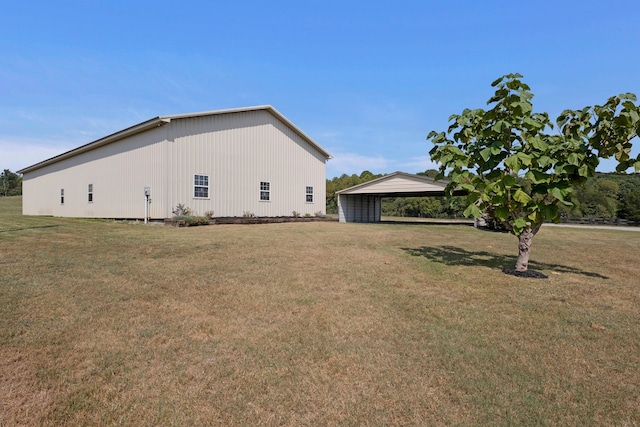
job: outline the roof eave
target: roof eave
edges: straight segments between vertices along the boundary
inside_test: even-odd
[[[151,119],[71,150],[56,156],[19,170],[18,173],[22,174],[33,171],[54,163],[94,149],[119,140],[170,122],[175,119],[183,119],[197,117],[262,110],[268,111],[298,134],[328,160],[334,158],[331,154],[325,150],[317,143],[271,105],[259,105],[261,106],[244,107],[200,112],[161,116]]]
[[[331,154],[325,150],[304,132],[272,106],[267,106],[267,108],[271,113],[276,115],[278,118],[284,122],[291,128],[306,140],[328,160],[334,158]]]
[[[165,117],[157,117],[141,123],[112,134],[76,148],[22,169],[17,172],[21,174],[34,171],[43,167],[60,161],[94,149],[150,129],[161,126],[170,122],[170,119]]]
[[[424,195],[430,195],[443,194],[448,181],[437,181],[429,177],[397,171],[387,175],[344,189],[334,192],[338,195],[350,195],[367,194],[367,191],[362,192],[358,191],[378,182],[388,180],[396,176],[405,176],[411,178],[417,178],[424,181],[429,182],[442,187],[441,190],[434,190],[414,192],[398,192],[379,193],[384,197],[400,197],[403,195],[408,197],[412,197]],[[453,195],[462,195],[467,193],[460,190],[455,190]]]

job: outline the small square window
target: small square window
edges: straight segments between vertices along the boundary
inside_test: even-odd
[[[270,201],[270,182],[260,182],[260,201]]]
[[[313,203],[313,187],[311,186],[307,186],[306,189],[306,202],[309,203]]]
[[[194,175],[194,198],[209,198],[209,175]]]
[[[93,202],[93,184],[88,184],[88,202]]]

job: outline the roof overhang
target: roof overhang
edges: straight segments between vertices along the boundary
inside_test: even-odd
[[[352,193],[342,193],[336,192],[336,194],[351,195],[362,195],[384,197],[430,197],[443,196],[445,195],[444,190],[439,191],[409,192],[374,192]]]
[[[36,170],[43,167],[77,155],[97,148],[136,134],[164,125],[170,122],[170,119],[161,117],[157,117],[141,123],[115,133],[76,148],[51,158],[19,170],[18,173],[22,174]]]
[[[447,181],[436,181],[429,177],[401,172],[395,172],[388,175],[351,187],[336,192],[337,195],[371,196],[384,197],[428,197],[445,196],[445,189],[448,183]],[[464,195],[467,193],[463,190],[456,190],[453,195]]]

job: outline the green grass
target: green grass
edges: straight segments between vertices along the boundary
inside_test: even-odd
[[[550,276],[545,280],[519,279],[500,272],[515,263],[517,240],[511,235],[478,231],[465,225],[296,223],[179,228],[105,221],[20,216],[20,198],[0,198],[0,425],[529,425],[640,425],[640,304],[639,279],[640,232],[544,228],[535,239],[530,267]]]

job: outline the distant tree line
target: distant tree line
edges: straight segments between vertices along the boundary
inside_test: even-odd
[[[0,176],[0,195],[4,197],[11,196],[22,195],[22,177],[18,174],[12,172],[8,169],[4,169]]]
[[[610,173],[596,173],[595,177],[587,181],[585,185],[577,188],[572,197],[573,207],[563,207],[562,216],[576,218],[620,218],[635,222],[640,222],[640,174]],[[399,197],[395,198],[384,198],[382,204],[382,216],[441,218],[458,218],[462,217],[463,206],[455,204],[452,208],[442,197],[418,197],[410,198]],[[347,174],[327,180],[327,213],[337,214],[338,210],[336,192],[340,190],[370,181],[384,176],[384,174],[374,174],[366,170],[359,174],[347,175]],[[416,174],[433,178],[438,172],[432,169]]]
[[[640,222],[640,174],[636,173],[631,174],[619,173],[597,173],[594,177],[587,181],[585,185],[577,188],[572,197],[573,207],[564,207],[563,216],[582,218],[619,218],[636,222]]]

